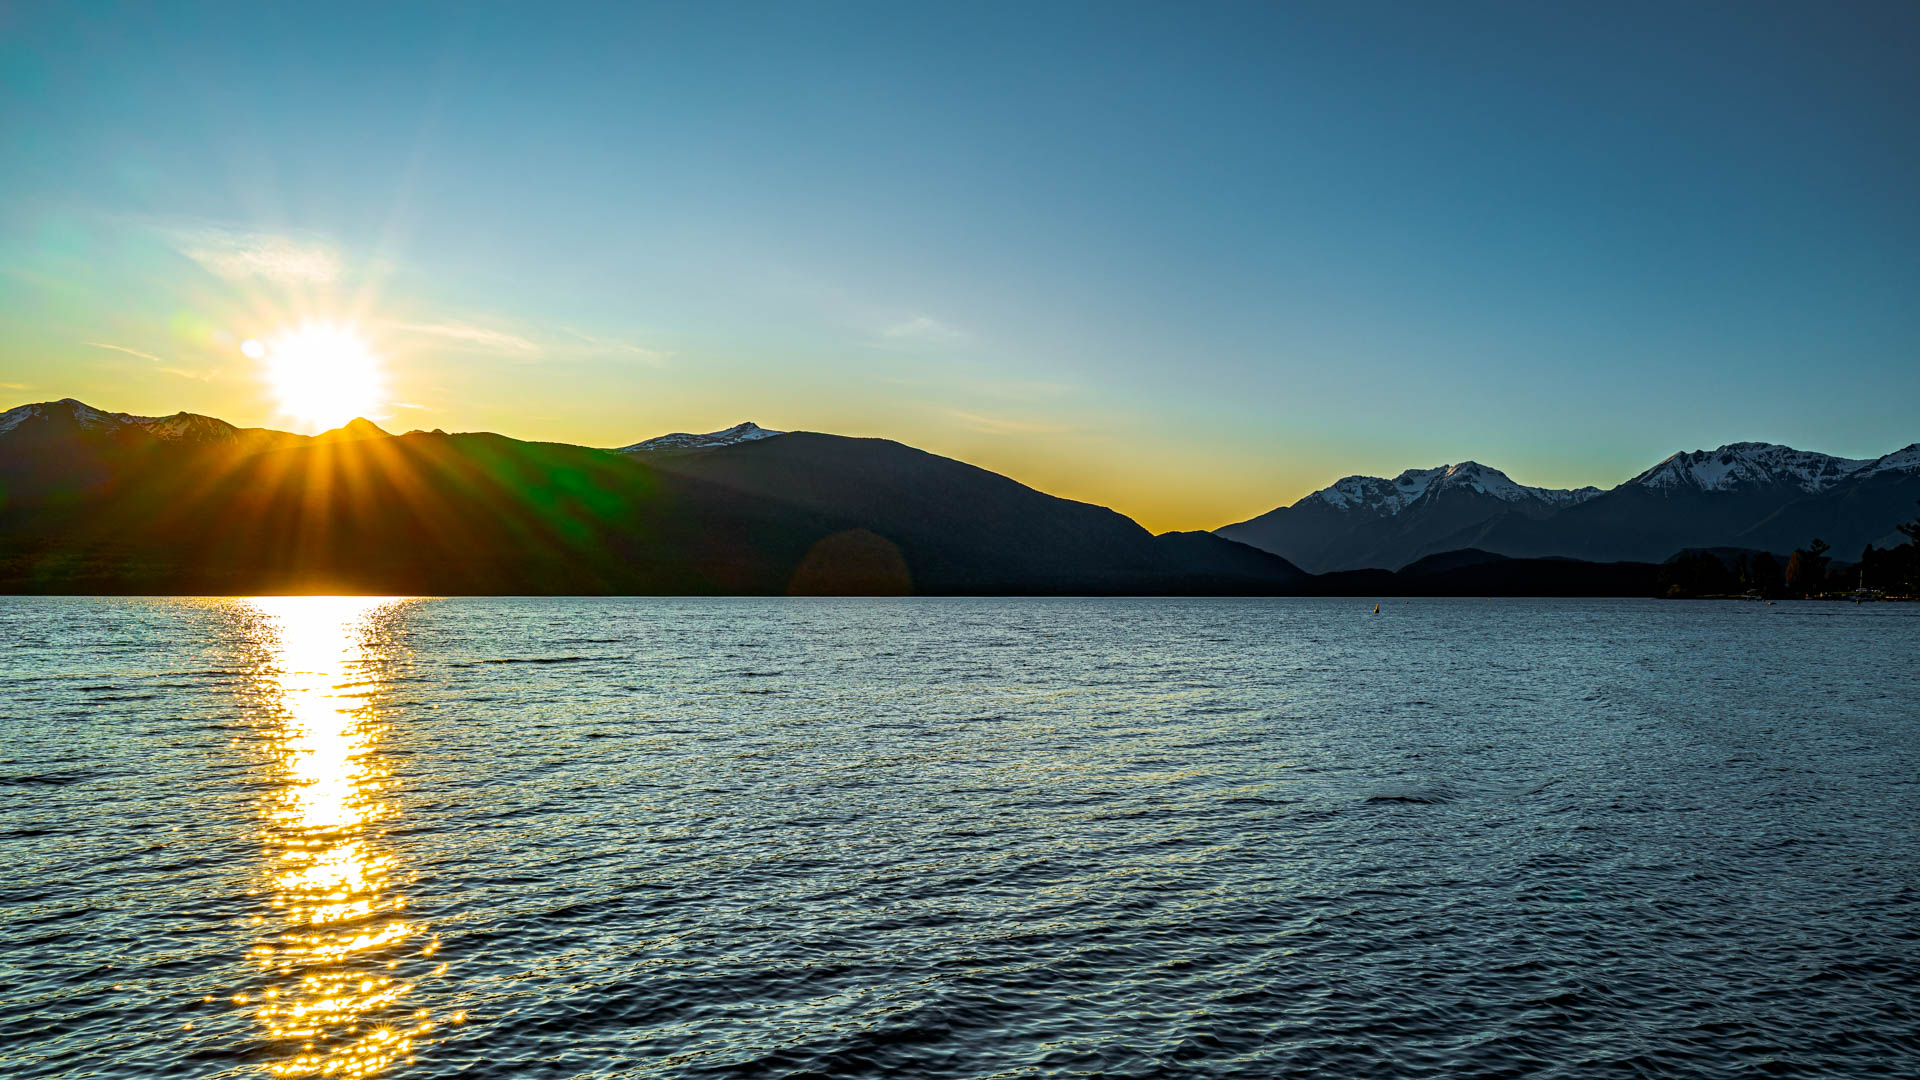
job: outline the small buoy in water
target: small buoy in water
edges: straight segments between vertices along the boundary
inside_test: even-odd
[[[1378,602],[1372,612],[1372,613],[1376,615],[1380,613],[1380,608]]]

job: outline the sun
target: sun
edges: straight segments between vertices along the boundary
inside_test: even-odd
[[[338,326],[328,323],[311,323],[284,331],[264,342],[249,339],[241,345],[245,354],[261,361],[266,380],[282,413],[319,428],[332,428],[379,410],[385,389],[379,360],[349,326]]]

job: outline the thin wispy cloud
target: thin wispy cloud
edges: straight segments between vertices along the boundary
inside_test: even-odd
[[[665,363],[674,354],[621,339],[592,335],[570,328],[561,328],[562,333],[580,343],[586,352],[604,354],[623,355],[657,366]]]
[[[966,339],[965,333],[954,326],[925,315],[920,315],[886,327],[881,332],[881,336],[889,341],[931,344],[954,344]]]
[[[493,352],[524,355],[538,354],[543,347],[526,337],[482,326],[458,322],[396,324],[391,329],[400,333],[433,338],[459,345]]]
[[[1021,434],[1061,434],[1073,430],[1071,426],[1054,423],[1031,422],[948,409],[944,414],[971,430],[982,433],[998,435]]]
[[[236,282],[255,280],[284,284],[329,284],[343,274],[343,259],[330,245],[279,233],[235,230],[209,226],[162,230],[174,249],[219,278]]]
[[[590,334],[564,327],[533,327],[517,333],[458,318],[390,324],[384,329],[397,335],[431,340],[442,345],[488,352],[503,356],[526,358],[628,357],[655,366],[665,363],[671,354],[626,340]]]
[[[1040,398],[1057,398],[1080,393],[1082,389],[1080,385],[1066,381],[1026,379],[996,380],[989,379],[978,383],[978,389],[1002,397],[1029,401]]]
[[[29,389],[31,384],[8,382],[0,382],[0,390],[19,391],[23,391]]]
[[[161,373],[196,381],[207,382],[213,378],[211,373],[172,366],[162,357],[136,349],[111,343],[84,341],[81,344],[97,348],[115,351],[147,360],[159,366],[153,369]]]
[[[83,341],[81,344],[97,348],[115,351],[152,361],[157,364],[164,364],[167,362],[162,358],[150,353],[117,344],[89,341]]]

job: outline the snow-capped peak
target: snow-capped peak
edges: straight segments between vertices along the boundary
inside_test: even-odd
[[[618,448],[613,452],[626,453],[666,450],[704,449],[732,445],[780,435],[784,432],[762,428],[751,422],[744,422],[726,429],[702,434],[676,432]]]
[[[28,420],[33,419],[41,415],[41,406],[37,404],[28,404],[15,407],[0,414],[0,435],[9,432]]]
[[[57,401],[36,403],[19,406],[0,415],[0,433],[10,432],[29,420],[64,417],[80,428],[90,430],[112,430],[151,419],[108,413],[71,398],[64,398]]]
[[[1865,476],[1888,472],[1920,472],[1920,443],[1915,443],[1875,460],[1859,471],[1858,476]]]
[[[1350,476],[1299,501],[1303,503],[1316,499],[1342,510],[1371,509],[1391,516],[1427,495],[1447,490],[1469,491],[1507,502],[1538,502],[1554,506],[1570,505],[1599,494],[1599,489],[1591,487],[1570,490],[1533,487],[1515,483],[1504,472],[1470,460],[1457,464],[1406,470],[1391,480],[1382,477]]]
[[[1818,493],[1839,482],[1906,452],[1902,451],[1877,460],[1847,459],[1770,443],[1740,442],[1709,450],[1676,453],[1631,480],[1627,483],[1661,491],[1689,488],[1705,491],[1726,491],[1744,485],[1792,485],[1809,493]],[[1896,461],[1890,468],[1901,468]]]
[[[242,431],[223,420],[183,411],[164,417],[142,416],[104,411],[72,398],[66,398],[56,401],[22,405],[0,415],[0,435],[10,432],[29,420],[43,420],[70,424],[83,430],[121,434],[137,429],[160,441],[192,444],[233,443],[241,439]]]
[[[71,398],[62,398],[56,402],[36,402],[30,405],[20,405],[0,414],[0,434],[6,434],[32,420],[93,432],[103,432],[112,438],[131,438],[136,442],[144,436],[185,446],[281,446],[302,440],[308,436],[270,429],[240,429],[221,419],[184,411],[165,417],[137,417],[131,413],[111,413]]]
[[[238,439],[238,429],[226,422],[215,418],[183,411],[166,417],[154,418],[123,417],[144,428],[155,437],[164,441],[232,442]]]

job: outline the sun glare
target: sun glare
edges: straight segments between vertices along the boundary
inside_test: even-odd
[[[332,428],[377,411],[384,389],[378,360],[350,328],[321,323],[290,329],[265,342],[246,341],[242,351],[263,361],[266,378],[281,412],[320,428]]]

